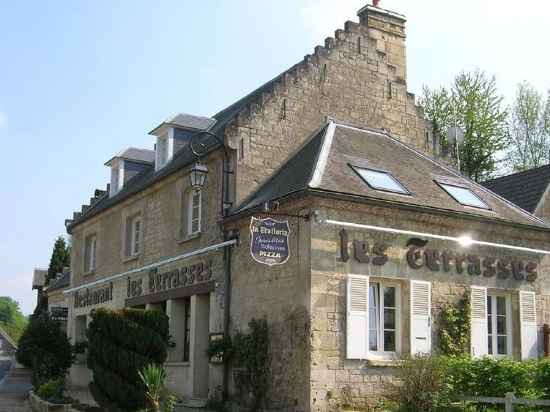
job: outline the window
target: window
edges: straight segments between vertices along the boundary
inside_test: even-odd
[[[131,216],[126,219],[125,230],[125,244],[124,248],[125,252],[125,256],[130,257],[137,256],[141,251],[141,245],[143,228],[143,224],[142,219],[140,214],[136,214]]]
[[[468,206],[485,209],[489,209],[489,206],[468,188],[439,182],[437,182],[446,192],[458,202],[463,205]]]
[[[368,300],[369,310],[369,314],[368,347],[370,352],[377,352],[381,353],[388,352],[397,352],[399,312],[399,290],[398,285],[381,283],[370,283]]]
[[[163,136],[159,136],[157,139],[156,150],[156,170],[158,170],[164,166],[168,162],[169,158],[169,139],[167,135]]]
[[[97,236],[94,234],[86,237],[85,241],[84,262],[84,272],[86,273],[93,272],[96,267],[96,258],[97,240]]]
[[[202,197],[201,190],[192,190],[188,195],[187,215],[188,217],[187,225],[188,231],[187,235],[192,235],[201,232],[201,203]]]
[[[353,170],[373,189],[378,190],[396,193],[405,194],[410,194],[410,192],[396,179],[388,172],[352,166]]]
[[[506,295],[495,295],[487,294],[487,310],[488,354],[492,356],[502,356],[511,355],[510,327],[509,323],[511,319],[510,313],[511,313],[510,297]]]
[[[191,323],[191,311],[190,298],[185,298],[184,308],[185,314],[184,335],[183,362],[189,362],[190,358],[190,345]]]

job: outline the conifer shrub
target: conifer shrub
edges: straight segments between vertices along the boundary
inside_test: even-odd
[[[115,311],[104,309],[98,309],[92,313],[92,320],[89,325],[87,333],[88,337],[88,367],[93,371],[93,378],[90,389],[97,403],[104,409],[110,411],[134,411],[145,407],[145,389],[139,375],[139,371],[148,365],[153,364],[162,365],[166,359],[169,336],[168,318],[163,312],[137,309],[126,309]]]

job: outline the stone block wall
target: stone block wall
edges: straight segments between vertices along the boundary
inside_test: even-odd
[[[299,63],[279,77],[257,100],[244,109],[226,129],[226,136],[230,146],[240,152],[236,167],[236,196],[237,204],[261,184],[291,156],[329,117],[358,126],[389,129],[397,138],[427,153],[432,153],[431,127],[424,118],[422,111],[415,103],[415,96],[407,91],[406,76],[406,57],[404,40],[404,22],[387,23],[373,17],[360,23],[346,22],[345,29],[336,31],[334,37],[327,38],[324,46],[318,46],[312,55],[308,55]]]

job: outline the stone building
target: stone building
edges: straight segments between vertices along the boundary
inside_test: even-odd
[[[268,410],[301,411],[337,410],[345,405],[365,408],[383,396],[384,384],[395,374],[396,362],[403,356],[436,350],[440,305],[472,296],[472,356],[539,357],[539,328],[550,319],[548,289],[549,252],[545,249],[550,228],[541,220],[434,159],[438,144],[406,84],[405,17],[370,5],[358,11],[359,23],[349,22],[295,66],[210,118],[183,114],[167,119],[150,132],[156,142],[154,151],[130,148],[110,159],[111,178],[106,190],[96,190],[90,202],[65,223],[72,240],[70,287],[63,292],[69,297],[68,333],[75,343],[84,339],[91,310],[100,307],[115,308],[132,307],[162,310],[168,315],[175,347],[168,349],[169,389],[183,399],[198,401],[226,394],[238,404],[246,404],[248,388],[242,388],[235,365],[224,366],[208,359],[205,352],[210,339],[246,330],[251,319],[265,318],[269,327]],[[92,376],[83,363],[71,369],[71,384],[86,385]]]

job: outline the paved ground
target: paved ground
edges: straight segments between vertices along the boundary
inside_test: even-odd
[[[28,392],[31,388],[30,379],[30,371],[23,369],[13,368],[5,375],[6,365],[4,364],[0,366],[0,412],[30,412],[30,408],[27,400],[28,396]]]

